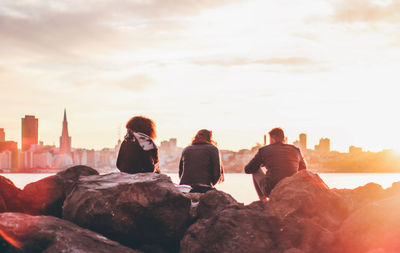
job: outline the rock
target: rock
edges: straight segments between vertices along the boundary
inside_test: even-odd
[[[25,213],[35,215],[51,215],[57,217],[62,217],[62,206],[67,194],[72,188],[80,176],[97,175],[98,171],[86,166],[75,166],[60,172],[55,175],[47,177],[35,182],[26,185],[22,191],[18,195],[23,203],[22,211]]]
[[[384,194],[386,198],[387,197],[392,197],[400,194],[400,182],[396,182],[392,183],[392,186],[386,189]]]
[[[23,212],[28,214],[37,215],[50,215],[58,217],[61,217],[62,211],[62,204],[65,197],[62,182],[55,176],[50,176],[29,184],[25,186],[23,190],[20,192],[19,197],[23,203]]]
[[[274,230],[280,226],[276,224],[278,221],[275,217],[271,217],[264,213],[252,209],[237,206],[225,209],[208,219],[200,219],[187,230],[184,237],[181,241],[180,253],[201,253],[205,252],[212,253],[220,253],[251,252],[253,253],[276,252],[274,239],[271,235],[275,234]]]
[[[285,178],[278,183],[272,191],[270,197],[269,205],[272,210],[282,221],[289,217],[310,218],[314,220],[323,227],[332,230],[337,229],[348,214],[348,208],[343,198],[339,195],[329,189],[329,188],[318,175],[306,170],[303,170],[290,177]]]
[[[19,211],[21,208],[21,202],[18,196],[21,190],[15,186],[13,182],[5,177],[1,176],[0,177],[0,199],[2,199],[0,205],[0,212],[9,211]]]
[[[58,172],[56,175],[62,182],[65,193],[67,196],[74,186],[76,181],[82,176],[99,175],[98,171],[90,167],[82,165],[77,165],[79,166],[74,166],[62,171]]]
[[[352,213],[343,223],[338,233],[336,245],[338,245],[336,252],[350,253],[367,252],[400,252],[400,229],[400,196],[397,196],[385,199],[368,204]]]
[[[197,219],[197,209],[200,199],[200,197],[205,193],[192,193],[188,192],[190,193],[183,193],[185,196],[191,200],[191,204],[190,215],[191,219],[193,220]]]
[[[277,217],[280,221],[281,226],[278,233],[275,235],[277,247],[281,250],[286,250],[292,248],[297,248],[305,252],[325,252],[334,242],[334,233],[340,226],[343,221],[348,215],[348,208],[344,199],[337,194],[331,191],[318,175],[309,171],[303,170],[290,177],[285,178],[278,183],[272,191],[270,196],[270,200],[267,204],[270,212]]]
[[[338,194],[344,198],[350,210],[354,210],[364,205],[370,203],[368,202],[379,200],[387,197],[386,191],[382,187],[381,185],[374,183],[368,183],[368,184],[356,188],[351,190],[349,189],[333,189],[332,191]]]
[[[190,222],[190,199],[184,196],[174,185],[168,175],[149,173],[130,174],[124,173],[113,173],[104,175],[80,178],[74,189],[68,196],[64,203],[63,210],[63,217],[81,226],[103,234],[112,239],[135,248],[139,248],[147,244],[158,244],[171,251],[177,250],[179,241]]]
[[[232,196],[224,192],[216,190],[212,190],[207,192],[200,197],[199,202],[197,209],[197,214],[198,218],[209,218],[213,216],[223,210],[229,207],[241,205],[241,206],[245,206],[243,204],[239,204]]]
[[[7,253],[22,252],[20,253],[31,252],[56,253],[62,252],[69,253],[79,252],[82,253],[88,252],[107,253],[121,252],[132,253],[138,253],[139,252],[123,246],[116,242],[110,240],[94,232],[81,228],[70,222],[49,216],[32,216],[20,213],[2,213],[0,216],[0,252]]]
[[[211,211],[204,212],[207,219],[198,219],[187,231],[181,242],[180,253],[193,252],[204,252],[204,248],[209,252],[286,252],[306,252],[311,253],[327,252],[332,246],[335,241],[335,233],[349,213],[345,201],[338,195],[332,192],[317,175],[307,171],[302,171],[290,177],[283,179],[273,190],[268,202],[257,201],[245,207],[230,202],[228,195],[212,193],[207,197],[205,193],[202,197],[212,203],[208,209],[216,208],[219,199],[226,197],[227,207],[221,211],[216,211],[207,216]],[[199,217],[201,212],[199,206]]]

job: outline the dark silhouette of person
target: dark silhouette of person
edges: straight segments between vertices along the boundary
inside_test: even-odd
[[[189,185],[192,187],[191,192],[206,192],[212,189],[218,182],[222,182],[224,177],[223,174],[223,168],[221,164],[219,151],[212,138],[212,131],[205,129],[203,129],[198,131],[192,141],[192,144],[184,149],[182,153],[179,165],[179,170],[180,184]]]
[[[158,162],[159,162],[158,155],[158,149],[153,140],[156,136],[155,127],[155,123],[150,119],[140,116],[134,116],[126,124],[127,133],[121,145],[117,160],[117,168],[122,172],[130,173],[130,174],[146,172],[151,172],[160,173]]]
[[[245,167],[245,172],[248,174],[253,174],[253,182],[260,200],[266,201],[272,190],[279,181],[294,174],[299,170],[306,169],[306,164],[300,149],[293,145],[287,144],[284,143],[285,136],[283,130],[280,128],[274,128],[269,132],[270,140],[270,144],[260,148],[255,156]]]

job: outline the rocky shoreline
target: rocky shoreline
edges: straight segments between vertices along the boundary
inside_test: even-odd
[[[210,191],[205,194],[182,193],[172,182],[168,175],[144,173],[132,175],[124,173],[113,173],[101,175],[94,169],[84,166],[75,166],[57,174],[27,185],[22,189],[17,188],[9,179],[0,176],[0,252],[161,252],[199,253],[204,252],[263,252],[304,253],[308,252],[349,253],[365,252],[370,253],[400,252],[400,243],[397,239],[400,235],[400,182],[385,190],[379,185],[371,183],[353,190],[345,189],[329,189],[317,174],[307,171],[303,171],[283,180],[274,188],[268,202],[257,201],[247,205],[238,202],[228,194],[221,191]]]

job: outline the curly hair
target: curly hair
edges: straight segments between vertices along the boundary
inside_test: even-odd
[[[127,123],[125,128],[130,129],[135,132],[139,132],[143,133],[147,135],[151,138],[154,139],[156,136],[155,125],[154,121],[148,118],[141,116],[134,116],[136,117],[132,117]]]

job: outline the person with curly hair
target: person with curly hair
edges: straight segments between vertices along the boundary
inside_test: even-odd
[[[148,172],[160,173],[158,164],[159,160],[158,155],[158,149],[153,140],[156,136],[155,128],[155,124],[151,119],[141,116],[134,116],[126,124],[127,133],[121,145],[117,160],[117,168],[122,172],[131,173],[129,174]]]
[[[179,169],[180,185],[190,185],[192,188],[191,192],[205,192],[212,189],[219,182],[223,182],[223,168],[220,159],[219,151],[212,138],[212,131],[205,129],[203,129],[198,131],[192,141],[191,145],[185,148],[182,153],[179,165]]]

